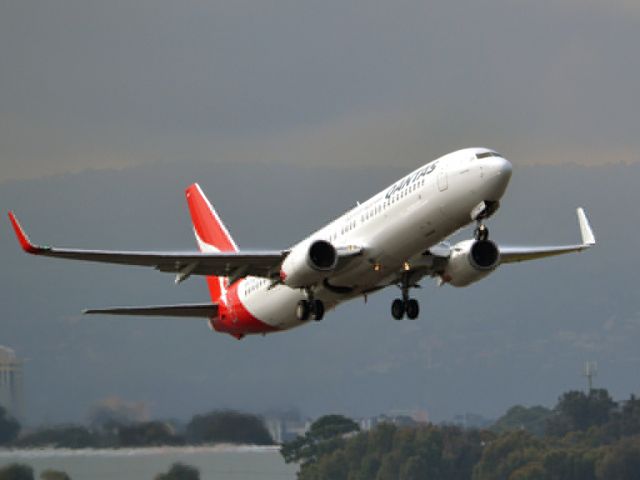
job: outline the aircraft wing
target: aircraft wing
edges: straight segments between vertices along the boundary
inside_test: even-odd
[[[84,314],[102,314],[115,315],[138,316],[151,316],[197,318],[215,318],[218,314],[218,304],[209,303],[207,304],[187,304],[175,305],[153,306],[129,307],[115,307],[100,309],[88,309],[83,311]]]
[[[279,273],[281,263],[289,252],[286,251],[248,252],[226,252],[212,253],[190,252],[144,252],[89,250],[58,248],[36,245],[31,242],[19,223],[14,214],[10,211],[9,216],[19,242],[25,252],[36,255],[59,258],[116,264],[151,267],[163,272],[176,273],[176,283],[183,281],[191,275],[202,275],[231,276],[237,279],[249,275],[269,278],[276,277]]]
[[[582,239],[582,244],[555,246],[521,247],[515,246],[505,246],[499,245],[500,257],[500,264],[520,262],[582,251],[594,245],[596,240],[584,211],[582,208],[578,208],[577,213]]]
[[[250,252],[246,251],[206,253],[198,252],[160,252],[91,250],[58,248],[33,244],[21,226],[13,212],[9,212],[9,216],[20,245],[25,252],[41,256],[115,264],[152,267],[159,271],[176,274],[175,282],[179,283],[193,275],[209,275],[229,277],[230,283],[247,276],[254,276],[273,279],[278,278],[282,262],[290,252],[286,250]],[[362,253],[363,247],[347,246],[337,248],[339,269],[350,259]]]

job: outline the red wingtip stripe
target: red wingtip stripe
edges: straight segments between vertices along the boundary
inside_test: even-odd
[[[14,213],[10,211],[8,215],[13,227],[14,231],[19,242],[21,247],[25,252],[33,254],[39,253],[41,250],[40,248],[32,244],[16,218]]]

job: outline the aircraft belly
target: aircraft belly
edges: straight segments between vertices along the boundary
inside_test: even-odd
[[[455,178],[450,178],[445,190],[440,191],[435,180],[425,191],[413,193],[378,218],[363,225],[342,241],[351,244],[364,246],[364,255],[353,259],[340,271],[329,275],[315,290],[316,297],[324,302],[326,311],[333,309],[340,303],[356,297],[367,291],[389,283],[403,268],[405,262],[415,258],[453,233],[471,222],[470,213],[474,205],[483,200],[483,193],[470,188],[471,183]],[[290,288],[282,284],[273,288],[257,291],[243,298],[243,303],[249,312],[262,322],[281,330],[293,328],[308,323],[299,321],[296,316],[296,304],[306,297],[302,290]],[[374,265],[379,265],[381,269],[375,270]]]
[[[370,289],[383,283],[386,279],[402,269],[405,261],[414,256],[423,252],[443,239],[442,231],[447,230],[447,221],[433,208],[434,203],[425,203],[415,208],[410,208],[405,214],[396,216],[393,220],[387,218],[377,231],[364,232],[368,235],[365,252],[365,257],[355,261],[344,271],[332,275],[328,280],[331,285],[355,287],[361,291]],[[376,264],[380,265],[380,271],[373,269]]]

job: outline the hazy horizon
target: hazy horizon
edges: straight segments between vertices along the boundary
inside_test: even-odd
[[[631,262],[633,246],[625,241],[636,226],[620,220],[633,217],[635,185],[640,178],[640,166],[574,167],[542,166],[516,168],[502,208],[490,222],[493,238],[502,243],[572,243],[580,237],[574,207],[585,206],[600,244],[585,254],[503,267],[483,282],[465,289],[439,288],[428,278],[416,295],[424,306],[420,320],[393,322],[388,311],[394,287],[371,297],[366,305],[357,300],[339,307],[322,322],[266,337],[248,337],[241,341],[209,331],[205,322],[170,319],[82,317],[79,312],[85,307],[200,301],[208,299],[204,281],[196,276],[176,288],[172,276],[141,268],[70,262],[26,256],[20,251],[8,221],[2,222],[0,244],[5,267],[0,290],[5,311],[0,338],[24,357],[29,419],[33,422],[81,420],[90,405],[109,395],[147,403],[153,416],[182,418],[214,408],[232,407],[260,413],[269,409],[296,407],[304,414],[313,416],[335,411],[355,416],[369,416],[395,409],[425,409],[434,421],[447,420],[459,413],[472,412],[495,418],[514,403],[553,405],[561,392],[585,386],[581,373],[584,360],[598,360],[601,369],[595,384],[607,387],[618,400],[637,390],[635,372],[640,360],[634,348],[640,332],[640,318],[632,289],[618,288],[635,283],[639,276]],[[401,168],[353,169],[315,168],[310,176],[308,167],[261,167],[201,162],[71,174],[53,178],[5,183],[0,193],[0,204],[14,208],[34,241],[59,246],[141,249],[196,249],[182,190],[190,181],[199,180],[241,248],[284,248],[405,173]],[[607,202],[613,188],[617,188],[615,216]],[[616,282],[605,281],[609,271],[616,271]],[[268,228],[255,228],[256,219],[268,222]],[[332,196],[326,197],[324,184],[332,183]],[[253,185],[237,195],[239,185]],[[547,195],[538,196],[542,184]],[[469,228],[458,237],[469,237]]]
[[[427,278],[417,295],[423,308],[420,321],[393,322],[388,312],[394,289],[340,307],[322,322],[277,335],[238,340],[209,332],[204,322],[167,319],[81,317],[82,308],[207,300],[204,280],[193,277],[177,288],[172,277],[151,270],[37,258],[21,254],[6,217],[0,224],[0,306],[0,340],[24,358],[29,423],[81,420],[90,405],[110,395],[146,403],[155,417],[184,417],[219,406],[252,411],[294,406],[310,416],[330,412],[372,415],[393,409],[424,408],[436,422],[468,411],[495,418],[514,403],[553,405],[561,392],[586,385],[581,373],[585,360],[599,361],[597,382],[619,400],[638,390],[640,319],[636,290],[640,155],[637,45],[640,40],[640,4],[628,0],[515,3],[504,0],[459,3],[406,0],[390,3],[349,0],[308,3],[287,0],[222,2],[147,0],[120,2],[24,0],[0,5],[0,208],[14,209],[34,241],[61,246],[114,249],[193,249],[195,245],[183,196],[184,187],[197,180],[243,248],[284,248],[423,163],[462,147],[485,146],[500,151],[515,164],[512,181],[499,213],[489,222],[493,237],[501,243],[563,243],[579,240],[575,207],[586,208],[599,244],[587,253],[505,267],[470,289],[438,288]]]

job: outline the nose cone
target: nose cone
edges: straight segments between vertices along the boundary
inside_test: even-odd
[[[484,159],[483,167],[484,175],[488,190],[487,194],[491,196],[486,199],[499,200],[505,192],[511,177],[512,171],[512,164],[507,160],[501,157],[493,157]]]

